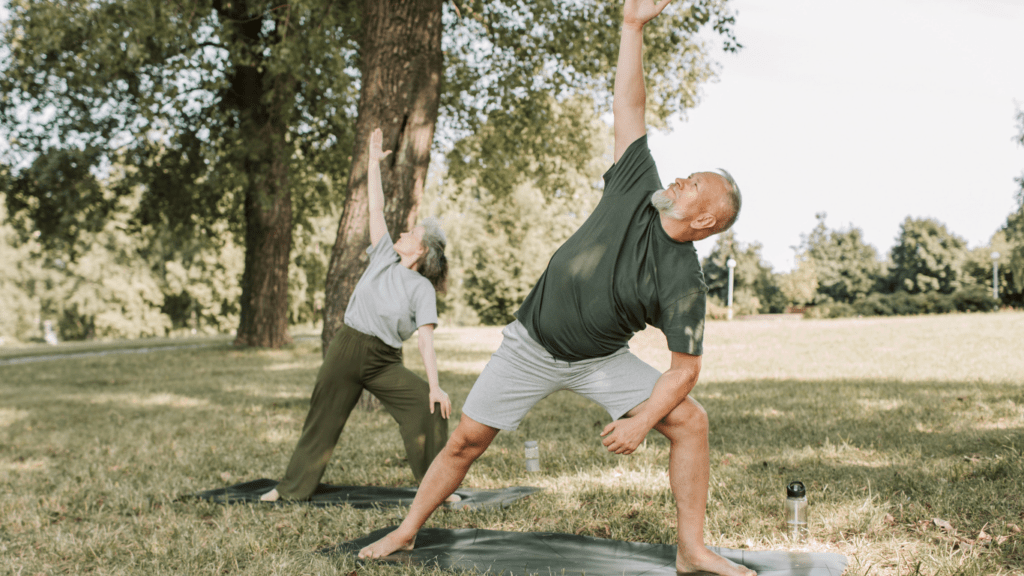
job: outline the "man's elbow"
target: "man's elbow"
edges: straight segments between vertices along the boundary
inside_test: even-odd
[[[682,395],[686,395],[696,384],[699,378],[699,368],[691,367],[680,367],[668,370],[666,374],[671,375],[671,379],[675,387]]]

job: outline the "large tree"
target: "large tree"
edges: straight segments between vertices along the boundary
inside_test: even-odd
[[[325,348],[342,321],[349,297],[366,264],[365,147],[369,131],[379,124],[385,132],[385,146],[397,150],[393,161],[381,169],[387,200],[385,213],[392,230],[413,225],[420,206],[435,119],[439,118],[446,135],[455,142],[485,125],[504,134],[503,138],[470,139],[453,146],[448,155],[452,178],[461,182],[473,177],[499,200],[528,179],[550,196],[564,190],[558,172],[581,171],[592,158],[590,144],[569,129],[559,112],[561,104],[578,93],[596,94],[596,110],[608,110],[618,45],[620,0],[582,0],[578,2],[498,0],[455,0],[444,4],[431,0],[416,0],[399,7],[375,0],[364,3],[363,69],[363,83],[348,199],[329,267],[322,339]],[[694,37],[702,25],[709,24],[724,37],[727,51],[737,48],[731,32],[732,19],[725,0],[700,0],[688,6],[677,6],[658,22],[648,45],[649,121],[660,126],[668,116],[695,105],[698,85],[713,75],[705,45]],[[415,129],[415,138],[403,134]]]
[[[518,179],[515,168],[531,157],[553,156],[570,163],[581,162],[571,134],[560,134],[551,118],[556,106],[576,93],[595,94],[597,111],[608,110],[618,38],[620,0],[537,1],[499,0],[316,0],[284,2],[253,0],[201,0],[169,3],[134,0],[15,1],[2,35],[11,49],[0,57],[0,126],[13,137],[20,170],[8,202],[13,216],[35,221],[54,238],[73,241],[76,228],[101,226],[110,202],[90,180],[112,159],[135,168],[118,191],[143,186],[147,192],[138,214],[140,223],[162,223],[185,234],[203,235],[211,222],[227,219],[245,241],[246,255],[238,342],[272,347],[287,342],[287,264],[294,224],[337,204],[344,206],[327,275],[323,340],[328,342],[341,321],[351,292],[366,263],[365,147],[374,126],[385,130],[385,146],[396,151],[382,169],[388,224],[394,232],[416,221],[436,126],[441,125],[448,148],[485,122],[500,123],[512,135],[530,132],[532,136],[480,154],[474,170],[508,174],[510,185]],[[727,0],[700,0],[676,5],[653,25],[647,44],[649,122],[655,125],[695,104],[698,86],[714,74],[706,46],[695,34],[706,24],[724,37],[727,49],[735,49]],[[539,170],[554,174],[561,168],[556,161]]]
[[[46,246],[73,261],[82,254],[81,232],[101,230],[118,204],[117,197],[144,191],[130,227],[159,226],[186,242],[202,237],[213,243],[224,240],[218,232],[225,220],[246,246],[237,343],[275,347],[288,342],[288,265],[295,223],[304,224],[335,202],[347,176],[357,76],[355,72],[358,14],[351,2],[323,1],[285,3],[255,0],[201,0],[190,2],[154,2],[139,0],[13,1],[1,34],[6,48],[0,54],[0,126],[13,143],[8,153],[18,168],[7,200],[13,219],[30,223]],[[97,184],[112,163],[128,167],[119,183],[109,187]]]

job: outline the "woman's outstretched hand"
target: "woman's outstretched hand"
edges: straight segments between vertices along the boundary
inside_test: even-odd
[[[373,162],[376,161],[378,162],[391,153],[392,150],[382,151],[382,144],[383,138],[381,129],[377,127],[371,135],[369,146],[369,161]]]
[[[431,388],[429,396],[430,410],[431,414],[434,414],[435,404],[440,404],[441,415],[444,419],[448,419],[451,413],[451,402],[448,394],[438,387],[434,388]]]

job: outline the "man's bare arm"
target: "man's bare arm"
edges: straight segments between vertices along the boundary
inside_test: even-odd
[[[645,117],[646,97],[642,59],[643,45],[643,26],[659,14],[671,0],[661,0],[656,3],[652,0],[626,0],[623,9],[623,20],[614,87],[613,109],[615,142],[614,147],[614,159],[616,163],[632,142],[646,133]]]
[[[630,454],[641,444],[649,431],[675,408],[684,401],[698,381],[702,363],[701,357],[672,351],[671,367],[657,381],[649,399],[627,414],[630,417],[611,422],[601,433],[604,438],[603,443],[609,451],[619,454]]]

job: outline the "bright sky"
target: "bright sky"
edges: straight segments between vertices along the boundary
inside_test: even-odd
[[[739,241],[763,243],[763,257],[779,272],[793,268],[793,246],[816,225],[815,212],[827,212],[829,228],[858,227],[882,257],[892,246],[906,216],[936,218],[974,247],[985,246],[1015,206],[1016,177],[1024,173],[1024,148],[1015,143],[1017,107],[1024,107],[1024,0],[732,0],[737,12],[736,35],[745,48],[736,55],[718,53],[721,81],[704,87],[702,103],[667,134],[651,131],[650,142],[663,182],[701,170],[723,166],[734,175],[744,194],[743,213],[735,228]],[[698,249],[707,255],[715,240],[708,239]]]

